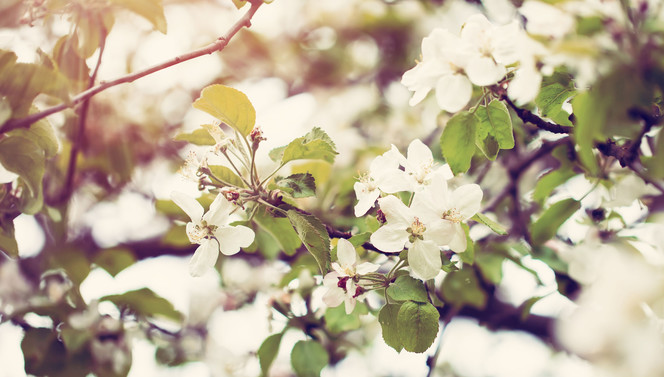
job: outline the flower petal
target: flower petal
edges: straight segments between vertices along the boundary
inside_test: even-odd
[[[465,68],[465,70],[469,80],[474,84],[480,86],[487,86],[495,84],[506,75],[506,69],[502,64],[498,64],[492,57],[477,55],[471,59]]]
[[[195,224],[200,224],[201,220],[203,216],[204,210],[200,203],[193,198],[183,193],[174,190],[171,194],[171,198],[173,202],[181,208],[190,218]]]
[[[243,247],[248,247],[254,240],[255,234],[253,230],[245,226],[240,225],[236,226],[220,226],[213,232],[220,245],[220,251],[225,255],[234,255]]]
[[[340,305],[346,299],[346,295],[343,289],[338,287],[333,287],[328,290],[324,295],[322,299],[325,304],[330,307],[336,307]]]
[[[464,108],[470,100],[472,95],[472,84],[466,76],[461,74],[450,74],[441,77],[436,84],[436,99],[439,106],[444,110],[453,113],[457,112]]]
[[[408,261],[413,275],[421,279],[426,280],[434,278],[440,272],[442,265],[440,248],[431,241],[426,241],[416,240],[409,249],[408,254]]]
[[[380,228],[370,236],[371,243],[379,249],[385,252],[400,252],[404,247],[408,239],[408,232],[406,232],[405,228],[400,226],[392,226],[388,224]]]
[[[362,216],[368,212],[370,208],[374,206],[375,202],[380,195],[380,191],[377,189],[371,190],[367,184],[360,182],[355,182],[354,189],[358,202],[355,206],[354,209],[355,216],[358,217]]]
[[[204,275],[205,272],[216,264],[219,252],[217,241],[212,239],[205,239],[196,250],[189,263],[189,271],[192,276],[197,277]]]
[[[395,196],[392,195],[377,199],[381,210],[384,214],[389,225],[403,228],[404,230],[412,224],[414,217],[411,210],[398,198]]]
[[[475,215],[480,210],[483,193],[479,185],[475,184],[466,184],[455,189],[452,194],[451,201],[460,214],[462,219],[466,220]]]
[[[466,235],[463,229],[460,224],[454,222],[454,230],[452,239],[448,245],[450,249],[456,253],[466,252],[465,251],[467,247],[467,242]]]
[[[217,196],[211,204],[209,209],[207,213],[203,216],[203,220],[204,220],[209,224],[220,226],[223,225],[227,225],[228,218],[230,213],[233,209],[234,205],[227,200],[223,194],[218,194]]]
[[[362,275],[365,274],[376,271],[379,267],[379,265],[369,262],[363,262],[356,267],[356,274]]]
[[[341,238],[337,244],[337,257],[340,264],[342,268],[354,270],[357,259],[357,253],[355,248],[348,240]]]

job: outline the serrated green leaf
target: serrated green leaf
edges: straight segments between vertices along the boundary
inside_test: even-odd
[[[270,215],[263,209],[259,209],[254,216],[254,222],[259,225],[261,229],[268,233],[273,238],[273,244],[276,240],[279,249],[288,255],[294,255],[296,251],[302,244],[302,243],[291,222],[285,218],[276,218]]]
[[[533,245],[540,245],[555,236],[560,226],[571,216],[580,209],[581,203],[574,199],[571,198],[562,200],[551,205],[531,227],[531,237]]]
[[[129,248],[116,248],[104,249],[95,256],[92,262],[107,271],[111,276],[115,276],[124,269],[132,265],[136,262],[136,258]]]
[[[569,84],[565,85],[559,82],[553,82],[543,85],[535,101],[536,104],[542,116],[562,125],[569,126],[574,126],[569,119],[569,113],[562,108],[563,105],[569,98],[574,96],[576,92],[573,86]]]
[[[387,304],[379,311],[378,320],[381,326],[383,339],[387,345],[399,352],[403,349],[403,346],[399,335],[398,326],[398,314],[402,304]]]
[[[45,157],[43,149],[36,143],[30,139],[22,136],[10,136],[0,140],[0,162],[6,169],[19,175],[25,182],[33,197],[40,197],[42,189],[42,181],[45,171]],[[37,212],[42,205],[38,205]],[[37,211],[30,211],[31,214]]]
[[[485,225],[491,229],[494,232],[499,235],[507,235],[508,233],[506,227],[496,222],[483,214],[478,212],[472,218],[472,220],[476,221]]]
[[[390,298],[397,301],[406,301],[410,300],[418,302],[428,302],[428,296],[424,285],[422,281],[411,277],[407,275],[403,275],[398,277],[393,283],[391,283],[387,289],[387,293]]]
[[[329,236],[325,227],[315,216],[301,213],[295,210],[287,210],[287,217],[304,245],[307,249],[315,258],[323,276],[330,270],[331,259],[330,254],[330,241]]]
[[[267,337],[262,343],[257,352],[258,357],[261,369],[261,376],[269,376],[269,369],[277,355],[283,335],[283,331],[282,333],[274,334]]]
[[[19,252],[17,242],[15,236],[15,230],[14,225],[12,219],[0,219],[0,251],[4,252],[8,256],[12,258],[16,258],[19,256]]]
[[[298,341],[294,346],[291,353],[291,364],[295,372],[298,377],[319,377],[321,371],[329,362],[329,355],[323,346],[318,342],[311,340],[304,341]]]
[[[100,298],[100,301],[110,301],[120,308],[124,308],[128,309],[139,316],[153,318],[164,318],[178,321],[182,319],[182,314],[175,309],[172,303],[157,294],[148,288],[144,288],[136,290],[129,291],[122,294],[110,295]]]
[[[194,108],[204,111],[225,123],[245,137],[251,132],[255,124],[256,114],[255,109],[245,94],[238,90],[233,88],[218,84],[214,84],[203,89],[200,96],[193,104]]]
[[[154,27],[158,31],[164,34],[167,32],[167,24],[162,4],[162,0],[109,0],[113,4],[119,6],[137,14],[149,21]]]
[[[451,272],[446,275],[441,287],[442,294],[446,302],[455,306],[460,307],[467,305],[483,310],[486,304],[487,296],[486,292],[480,286],[479,281],[472,268],[465,268]]]
[[[189,132],[181,132],[177,134],[174,138],[175,141],[185,141],[196,145],[207,146],[212,146],[216,144],[215,140],[209,133],[207,129],[203,128],[199,128]]]
[[[476,136],[476,145],[480,148],[487,158],[491,160],[495,159],[499,149],[512,149],[514,146],[514,139],[513,135],[512,122],[507,108],[503,102],[498,100],[493,100],[486,106],[482,106],[478,107],[475,113],[480,122],[478,124]]]
[[[407,301],[402,304],[398,313],[397,320],[399,337],[405,349],[410,352],[423,353],[432,345],[437,335],[439,327],[439,314],[436,308],[428,302],[424,303],[411,301]]]
[[[316,186],[314,178],[310,173],[299,173],[297,174],[293,174],[287,177],[275,179],[275,184],[280,190],[285,192],[294,198],[301,198],[315,196],[316,192]]]
[[[503,255],[492,253],[480,253],[476,258],[476,262],[479,269],[482,274],[486,279],[494,284],[499,284],[502,279],[502,266],[505,259]]]
[[[212,175],[212,181],[217,180],[227,184],[241,188],[245,187],[245,185],[241,178],[231,169],[225,166],[219,165],[210,165],[209,169]]]
[[[291,141],[282,151],[280,147],[270,152],[272,157],[277,161],[281,160],[282,165],[290,161],[307,159],[322,160],[332,164],[337,153],[335,144],[323,130],[315,126],[311,131],[304,136]]]
[[[464,173],[470,168],[471,160],[475,152],[476,145],[475,145],[477,129],[481,120],[473,113],[465,111],[456,114],[447,122],[440,139],[440,144],[443,156],[450,167],[454,174]]]

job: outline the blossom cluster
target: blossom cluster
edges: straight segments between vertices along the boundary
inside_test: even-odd
[[[464,252],[467,247],[466,233],[461,224],[476,214],[479,210],[483,194],[481,188],[476,184],[464,184],[453,190],[448,187],[448,179],[452,176],[445,166],[436,167],[431,150],[417,138],[408,146],[408,156],[404,157],[395,147],[375,159],[368,174],[355,184],[355,189],[358,200],[355,210],[357,216],[363,215],[377,202],[386,222],[382,227],[372,234],[370,240],[375,247],[384,252],[396,253],[408,248],[408,263],[414,276],[424,280],[434,278],[442,268],[441,248],[447,248],[457,253]],[[400,191],[412,192],[410,202],[407,206],[399,197],[390,194]]]

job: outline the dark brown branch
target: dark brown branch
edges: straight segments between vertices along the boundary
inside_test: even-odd
[[[251,7],[223,36],[207,46],[173,58],[164,62],[134,73],[107,82],[103,82],[98,85],[78,94],[68,102],[57,105],[37,113],[28,116],[24,118],[11,120],[3,124],[0,128],[0,132],[7,132],[13,129],[28,127],[35,122],[48,116],[78,105],[95,95],[109,88],[125,83],[129,83],[141,78],[175,65],[206,55],[221,51],[226,47],[229,42],[242,28],[251,26],[251,19],[258,9],[264,2],[260,0],[249,0]]]
[[[561,125],[556,123],[546,121],[538,116],[527,110],[518,107],[511,101],[507,95],[504,95],[500,98],[508,104],[524,123],[530,123],[536,126],[540,129],[548,131],[553,133],[560,134],[568,134],[572,133],[573,128],[568,126]]]

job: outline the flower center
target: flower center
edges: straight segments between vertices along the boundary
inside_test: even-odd
[[[362,189],[362,192],[369,192],[373,191],[377,189],[377,186],[374,180],[370,177],[368,173],[362,173],[358,178],[359,181],[365,185]]]
[[[425,225],[421,222],[420,221],[418,217],[415,217],[413,222],[410,227],[409,226],[406,230],[409,234],[410,232],[409,240],[412,244],[417,239],[423,240],[423,236],[426,229]]]
[[[433,169],[434,163],[433,159],[432,159],[418,166],[415,172],[410,173],[416,181],[416,182],[420,184],[428,184],[427,179],[429,175]]]
[[[451,208],[444,212],[441,217],[442,219],[450,221],[455,223],[459,223],[463,221],[463,218],[459,210],[455,208]]]
[[[197,244],[201,244],[205,239],[209,239],[214,238],[214,232],[218,227],[214,225],[208,225],[204,220],[200,225],[196,224],[193,228],[188,229],[187,234],[190,242]]]

